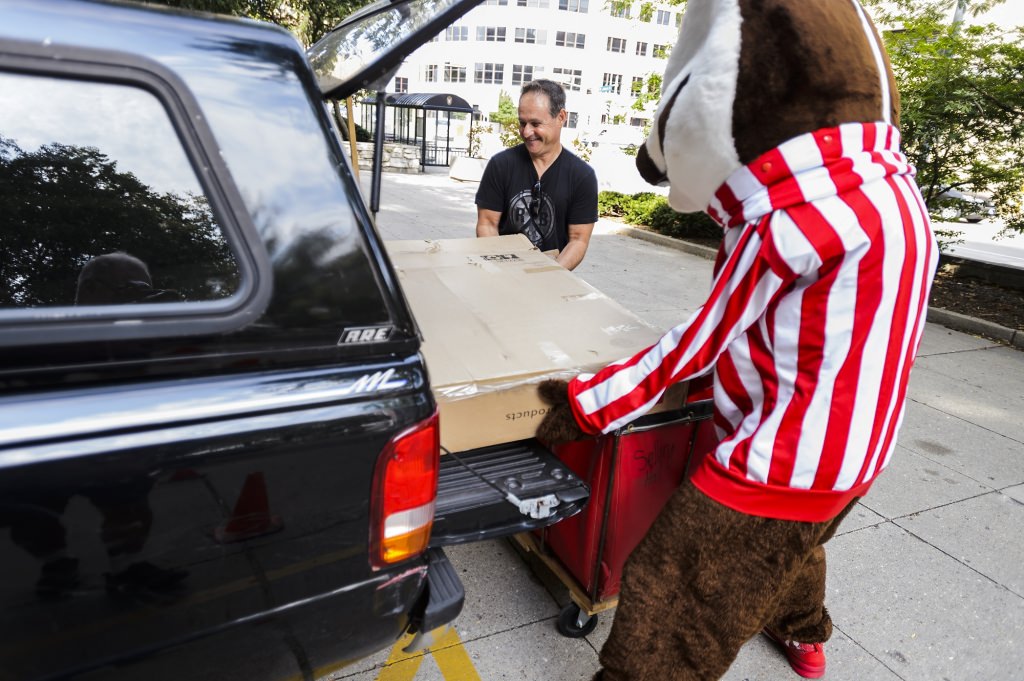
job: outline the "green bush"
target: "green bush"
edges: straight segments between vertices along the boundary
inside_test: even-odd
[[[662,205],[667,205],[665,198],[659,195],[649,192],[642,192],[633,195],[625,206],[623,217],[628,223],[636,225],[650,225],[653,216],[658,207]]]
[[[370,132],[357,123],[355,123],[356,139],[357,142],[369,142],[373,141],[373,137]],[[344,141],[348,141],[348,132],[349,132],[347,119],[343,116],[339,116],[338,126],[341,136]]]
[[[650,192],[643,192],[631,195],[610,191],[603,191],[598,194],[599,215],[610,217],[618,217],[630,224],[647,227],[654,231],[676,238],[689,239],[713,240],[721,238],[722,228],[704,212],[688,213],[678,213],[671,208],[664,197]]]
[[[650,227],[654,230],[672,237],[684,239],[720,239],[722,235],[722,227],[706,214],[702,212],[686,213],[678,213],[671,209],[666,203],[653,218]]]
[[[624,208],[624,203],[630,199],[630,197],[619,192],[611,191],[600,191],[598,199],[599,214],[602,216],[615,217],[622,217]]]

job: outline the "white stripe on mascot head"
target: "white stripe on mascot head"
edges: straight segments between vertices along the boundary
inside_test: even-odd
[[[688,0],[681,31],[664,73],[662,97],[648,138],[638,154],[637,165],[643,178],[654,184],[670,185],[669,205],[684,213],[706,210],[716,190],[737,169],[790,138],[840,123],[884,121],[898,126],[898,99],[889,64],[877,32],[857,0]]]

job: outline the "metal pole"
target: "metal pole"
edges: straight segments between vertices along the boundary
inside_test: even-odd
[[[384,135],[386,96],[385,91],[378,91],[376,103],[376,125],[374,143],[374,151],[371,184],[370,208],[375,217],[379,210],[380,202],[381,176]]]
[[[450,143],[451,135],[450,137],[451,123],[451,111],[448,111],[446,121],[446,166],[450,166]]]
[[[604,506],[602,510],[601,524],[599,530],[599,539],[596,556],[593,564],[592,583],[589,593],[591,604],[597,603],[601,585],[600,583],[601,567],[608,530],[608,526],[615,487],[622,429],[613,432],[612,450],[610,458],[608,477],[605,493]]]
[[[353,99],[350,95],[346,100],[347,123],[348,131],[348,136],[350,144],[350,149],[354,171],[357,181],[359,178],[359,160],[355,125],[353,115]]]

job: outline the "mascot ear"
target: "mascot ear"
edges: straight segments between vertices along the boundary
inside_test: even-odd
[[[584,438],[585,435],[576,422],[569,404],[568,381],[553,379],[549,379],[539,383],[538,390],[540,398],[551,407],[538,427],[536,434],[537,438],[546,443],[552,445]]]

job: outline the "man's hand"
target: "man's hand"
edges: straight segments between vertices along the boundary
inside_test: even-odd
[[[550,405],[550,409],[538,427],[536,435],[541,441],[552,445],[582,439],[586,436],[576,422],[569,405],[568,382],[563,380],[549,379],[539,383],[538,392],[543,402]]]

